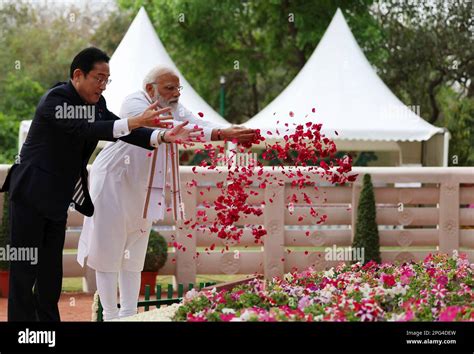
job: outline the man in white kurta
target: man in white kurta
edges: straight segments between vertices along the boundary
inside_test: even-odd
[[[91,268],[96,270],[97,285],[104,311],[104,320],[136,314],[138,295],[140,284],[140,273],[143,269],[149,235],[153,221],[162,219],[165,211],[164,192],[168,180],[175,219],[183,218],[183,211],[179,192],[178,153],[177,144],[161,144],[152,154],[147,150],[118,141],[107,145],[94,161],[90,175],[91,183],[90,192],[95,208],[94,216],[85,218],[78,249],[78,261],[83,267],[85,263]],[[124,100],[119,117],[125,118],[141,113],[154,101],[161,100],[164,106],[168,103],[172,108],[174,125],[188,120],[190,126],[196,125],[202,128],[204,141],[232,138],[242,141],[250,140],[252,135],[250,130],[232,127],[228,128],[196,118],[191,112],[178,103],[179,93],[179,84],[178,77],[170,69],[156,68],[144,79],[144,89],[133,93]],[[119,281],[121,309],[117,310],[117,275]],[[174,93],[165,94],[168,87],[174,87]],[[160,88],[164,90],[160,96]]]

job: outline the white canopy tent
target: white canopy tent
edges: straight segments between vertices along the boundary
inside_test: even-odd
[[[226,124],[230,124],[210,107],[196,92],[181,74],[172,60],[158,37],[154,28],[144,8],[142,6],[116,50],[113,54],[110,61],[111,79],[112,81],[104,93],[109,110],[118,114],[124,98],[131,93],[142,88],[142,82],[147,73],[154,67],[158,65],[164,65],[172,68],[178,73],[183,90],[179,101],[188,109],[195,113],[202,112],[206,120],[217,123]]]
[[[306,64],[285,90],[257,115],[244,124],[248,127],[261,129],[263,135],[267,135],[267,130],[272,133],[271,137],[275,137],[275,130],[285,131],[284,123],[289,123],[290,133],[294,123],[301,124],[309,121],[323,123],[322,132],[335,141],[339,150],[398,150],[401,156],[400,164],[417,164],[430,159],[426,146],[422,147],[422,142],[426,142],[436,135],[437,152],[433,152],[438,158],[431,156],[431,164],[447,166],[447,157],[449,134],[445,129],[433,126],[417,115],[396,97],[378,76],[362,52],[340,10],[338,9],[323,37]],[[414,144],[419,146],[417,155],[413,153]]]

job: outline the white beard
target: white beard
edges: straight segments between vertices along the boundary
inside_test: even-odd
[[[171,108],[171,112],[169,113],[175,113],[178,107],[178,102],[174,102],[170,103],[169,101],[164,99],[161,95],[157,94],[154,98],[154,102],[158,101],[160,106],[163,108],[169,107]]]

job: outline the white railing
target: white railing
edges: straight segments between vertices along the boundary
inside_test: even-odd
[[[267,277],[278,276],[294,269],[302,269],[312,266],[320,269],[334,265],[338,261],[326,261],[324,248],[350,246],[352,242],[362,178],[365,173],[371,174],[376,200],[382,261],[418,260],[437,250],[451,254],[454,249],[468,254],[469,259],[474,262],[474,208],[469,208],[468,204],[474,204],[474,168],[416,167],[373,167],[353,169],[359,176],[355,183],[344,186],[329,186],[312,173],[311,180],[320,185],[319,190],[309,187],[304,190],[293,189],[288,183],[283,186],[269,186],[264,190],[254,187],[259,196],[250,195],[249,203],[262,207],[262,216],[249,216],[239,221],[238,225],[251,224],[264,225],[268,232],[264,239],[264,247],[255,244],[250,230],[245,230],[239,245],[224,241],[206,231],[193,230],[182,224],[176,227],[169,212],[163,221],[155,226],[168,241],[174,240],[186,247],[186,251],[170,249],[167,263],[161,271],[160,275],[174,275],[177,283],[195,282],[196,274],[241,274],[262,273]],[[195,215],[197,210],[203,209],[203,201],[212,204],[219,194],[219,189],[214,186],[216,182],[225,180],[225,170],[219,169],[211,171],[199,167],[195,175],[188,166],[180,166],[182,191],[187,217]],[[93,272],[82,268],[77,264],[74,253],[65,253],[64,260],[64,277],[85,277],[84,290],[94,290],[95,284]],[[299,197],[304,192],[319,204],[313,205],[320,215],[325,213],[328,217],[324,227],[312,223],[308,204],[297,204],[293,213],[288,210],[288,197],[294,193]],[[82,223],[82,215],[76,212],[70,212],[65,249],[76,249]],[[214,243],[218,246],[230,245],[230,250],[222,252],[218,247],[213,251],[206,252],[202,249]],[[289,183],[288,178],[280,171],[264,168],[268,171]],[[0,164],[0,183],[3,181],[8,166]],[[205,209],[210,220],[215,214],[215,210]],[[190,188],[186,182],[197,181],[197,185]],[[305,222],[298,222],[299,215],[306,215]],[[305,168],[301,168],[302,174],[309,174]]]

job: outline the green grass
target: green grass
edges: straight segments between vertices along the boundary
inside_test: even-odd
[[[82,292],[82,277],[79,277],[75,278],[63,278],[62,288],[62,292]]]

